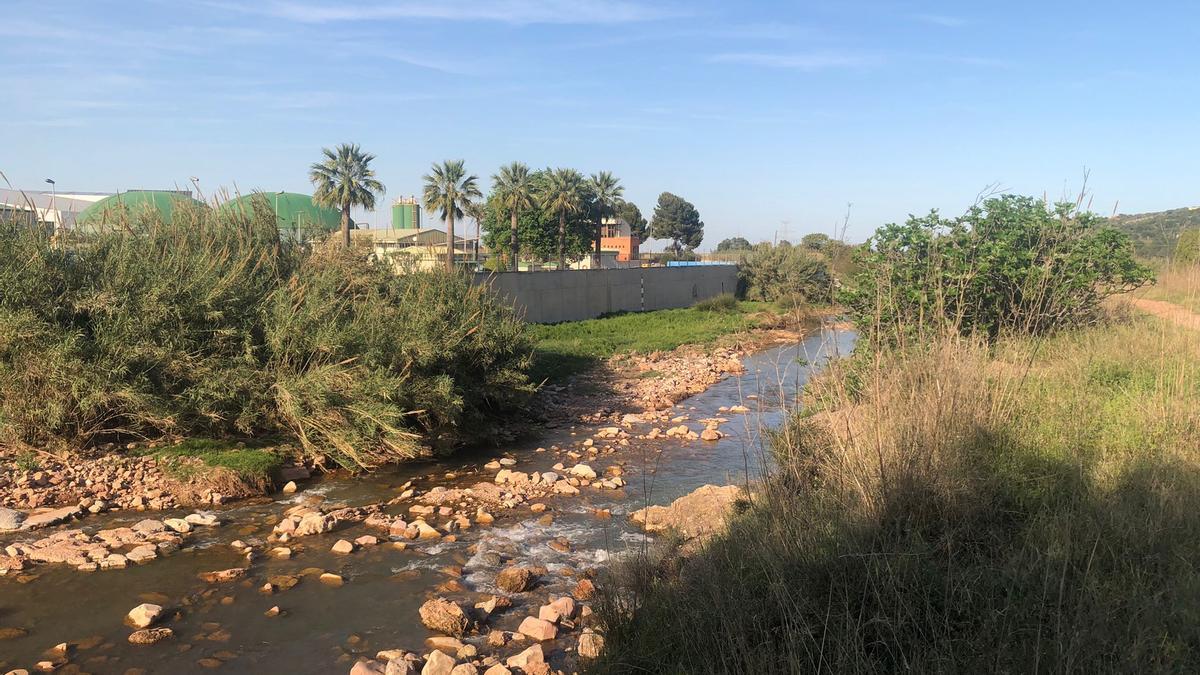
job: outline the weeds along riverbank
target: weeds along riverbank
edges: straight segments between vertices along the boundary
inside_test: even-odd
[[[58,243],[48,234],[17,224],[0,224],[0,443],[10,448],[76,448],[100,441],[184,437],[282,437],[348,467],[367,467],[415,455],[421,442],[454,442],[488,436],[502,416],[520,407],[533,388],[526,375],[534,345],[525,327],[509,309],[463,275],[434,272],[398,276],[363,253],[327,245],[300,246],[281,239],[270,212],[241,217],[182,205],[167,224],[153,218],[131,218],[117,227]]]
[[[861,306],[859,349],[806,387],[805,407],[774,433],[770,445],[778,464],[724,533],[684,558],[667,544],[655,554],[628,560],[605,582],[599,613],[606,631],[606,653],[593,667],[594,672],[1191,672],[1200,668],[1199,575],[1195,562],[1200,554],[1200,453],[1200,332],[1128,311],[1103,296],[1145,282],[1120,239],[1060,218],[1040,205],[985,205],[988,240],[1012,243],[992,252],[1012,264],[996,267],[971,240],[978,221],[939,231],[911,221],[873,242]],[[1089,276],[1097,267],[1071,264],[1072,252],[1089,250],[1091,236],[1108,243],[1111,276]],[[905,278],[930,292],[913,294]],[[910,243],[889,248],[893,234]]]

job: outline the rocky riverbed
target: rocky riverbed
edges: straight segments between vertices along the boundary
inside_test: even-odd
[[[563,389],[554,424],[536,444],[518,445],[505,452],[409,465],[361,478],[329,476],[295,480],[289,491],[202,510],[140,510],[132,505],[93,514],[76,502],[69,522],[0,536],[7,573],[0,581],[0,667],[97,673],[196,672],[221,668],[236,672],[472,673],[571,672],[602,648],[604,638],[592,623],[590,606],[597,570],[612,556],[637,547],[645,536],[629,515],[651,505],[667,504],[705,484],[743,484],[761,465],[758,431],[778,418],[779,405],[806,377],[812,361],[850,344],[848,334],[823,332],[798,344],[737,359],[737,353],[659,355],[652,368],[677,367],[674,384],[649,384],[658,377],[616,380],[624,394],[600,411]],[[663,403],[707,381],[711,386],[676,405]],[[654,528],[658,511],[641,511]],[[720,510],[699,517],[712,525]]]

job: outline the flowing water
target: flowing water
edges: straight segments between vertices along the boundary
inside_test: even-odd
[[[492,619],[491,627],[511,630],[549,596],[568,593],[575,582],[571,575],[641,546],[646,538],[630,525],[626,514],[648,504],[665,504],[705,484],[742,483],[757,476],[766,463],[759,432],[780,423],[783,407],[826,357],[849,351],[854,335],[846,332],[822,331],[797,344],[762,351],[745,358],[746,371],[680,403],[675,412],[693,421],[718,415],[730,420],[720,428],[728,435],[718,442],[631,439],[630,445],[594,461],[598,468],[625,459],[627,487],[618,491],[584,489],[580,496],[548,498],[551,520],[522,508],[497,513],[496,523],[463,530],[454,542],[413,542],[403,551],[380,545],[342,556],[328,551],[335,540],[377,533],[357,524],[328,534],[293,539],[291,560],[256,558],[244,580],[208,585],[196,576],[201,572],[245,566],[245,558],[228,544],[238,538],[262,551],[272,527],[286,507],[318,494],[327,501],[360,506],[389,500],[411,478],[423,485],[469,485],[491,477],[479,467],[498,452],[407,465],[365,477],[331,477],[306,483],[299,493],[243,502],[220,511],[225,526],[198,529],[179,552],[137,567],[88,573],[51,565],[37,567],[21,581],[0,577],[0,627],[22,627],[28,636],[0,641],[0,669],[32,667],[46,649],[64,641],[77,644],[70,664],[58,672],[119,673],[190,673],[217,667],[229,672],[346,673],[357,657],[395,648],[424,651],[423,640],[430,635],[419,623],[417,608],[434,593],[469,601],[493,590],[495,552],[520,564],[546,566],[548,584],[529,594],[531,607],[517,607]],[[130,646],[122,619],[131,608],[147,600],[178,610],[165,624],[175,631],[174,639],[150,646]],[[537,447],[570,446],[590,434],[590,427],[549,429],[537,442],[505,450],[521,471],[548,471],[560,458]],[[173,512],[96,515],[71,526],[96,529],[182,514]],[[269,595],[258,591],[267,577],[296,574],[303,579],[292,589]],[[436,588],[450,579],[444,569],[461,565],[465,591],[439,593]],[[314,570],[340,573],[347,582],[336,589],[316,581]],[[752,409],[745,415],[718,413],[721,407],[743,404]],[[571,542],[571,551],[563,553],[547,545],[559,537]],[[274,605],[284,611],[280,617],[263,616]],[[595,515],[608,508],[612,517]]]

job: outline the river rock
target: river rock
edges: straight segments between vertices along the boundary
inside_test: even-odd
[[[521,593],[530,589],[535,581],[535,575],[530,569],[522,567],[508,567],[498,573],[495,579],[495,585],[500,589],[506,592],[513,593]]]
[[[281,491],[285,494],[292,494],[298,491],[298,487],[295,481],[288,481],[283,487]]]
[[[705,428],[700,434],[701,440],[708,441],[716,441],[721,439],[723,435],[719,430],[712,428]]]
[[[23,530],[36,529],[56,525],[76,517],[82,513],[82,508],[76,505],[58,508],[42,509],[27,515],[21,525]]]
[[[527,671],[545,664],[545,657],[541,644],[536,644],[509,658],[504,663],[511,668],[518,668],[522,670]]]
[[[584,601],[591,599],[595,594],[596,591],[594,583],[589,579],[583,578],[575,586],[572,592],[573,597],[577,600]]]
[[[385,675],[419,675],[421,666],[420,661],[415,661],[404,658],[388,660],[385,670]]]
[[[577,653],[581,658],[594,659],[599,657],[604,647],[604,640],[602,636],[594,632],[589,629],[585,629],[579,640],[577,647]]]
[[[222,583],[234,580],[246,574],[247,568],[232,568],[230,569],[202,573],[200,576],[201,579],[209,583]]]
[[[13,509],[0,507],[0,531],[9,531],[19,529],[26,517],[24,513]]]
[[[357,661],[350,671],[350,675],[385,675],[385,665],[377,661],[369,659],[362,659]]]
[[[434,649],[426,658],[425,664],[421,671],[421,675],[450,675],[455,669],[457,662],[454,658]]]
[[[553,640],[557,635],[557,629],[553,623],[539,618],[530,616],[525,618],[521,623],[518,629],[518,632],[535,640],[540,641]]]
[[[192,531],[194,526],[185,519],[175,518],[167,518],[162,521],[165,527],[177,533],[184,534]]]
[[[28,631],[22,628],[14,627],[0,627],[0,641],[26,637],[28,635]]]
[[[464,663],[455,666],[451,671],[449,675],[478,675],[479,673],[478,669],[474,664],[468,663]]]
[[[187,523],[197,526],[209,527],[219,525],[219,519],[215,514],[199,512],[187,515],[184,519]]]
[[[319,575],[318,580],[323,584],[334,587],[341,587],[344,583],[344,578],[338,574],[326,572]]]
[[[134,627],[140,629],[148,628],[158,621],[163,612],[163,606],[150,603],[143,603],[129,611],[126,618],[127,622]]]
[[[587,480],[594,480],[597,476],[596,471],[586,464],[580,464],[573,466],[569,471],[571,475]]]
[[[151,645],[166,639],[173,637],[174,633],[170,628],[160,627],[155,628],[149,628],[136,631],[130,634],[128,638],[128,642],[135,645]]]
[[[419,614],[423,625],[431,630],[453,636],[460,637],[466,633],[469,625],[469,621],[465,613],[459,605],[441,598],[435,598],[426,602],[420,607]]]
[[[349,554],[355,552],[355,545],[351,542],[343,539],[336,542],[331,549],[332,553],[345,554]]]
[[[632,520],[648,532],[674,530],[688,538],[703,539],[723,529],[735,502],[743,497],[742,487],[733,485],[725,486],[705,485],[689,494],[681,497],[668,506],[653,506],[635,511],[631,515]]]

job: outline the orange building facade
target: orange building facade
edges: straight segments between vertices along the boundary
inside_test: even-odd
[[[633,235],[628,224],[622,219],[607,219],[602,223],[601,232],[601,250],[617,252],[616,260],[620,262],[626,262],[639,259],[639,238]]]

